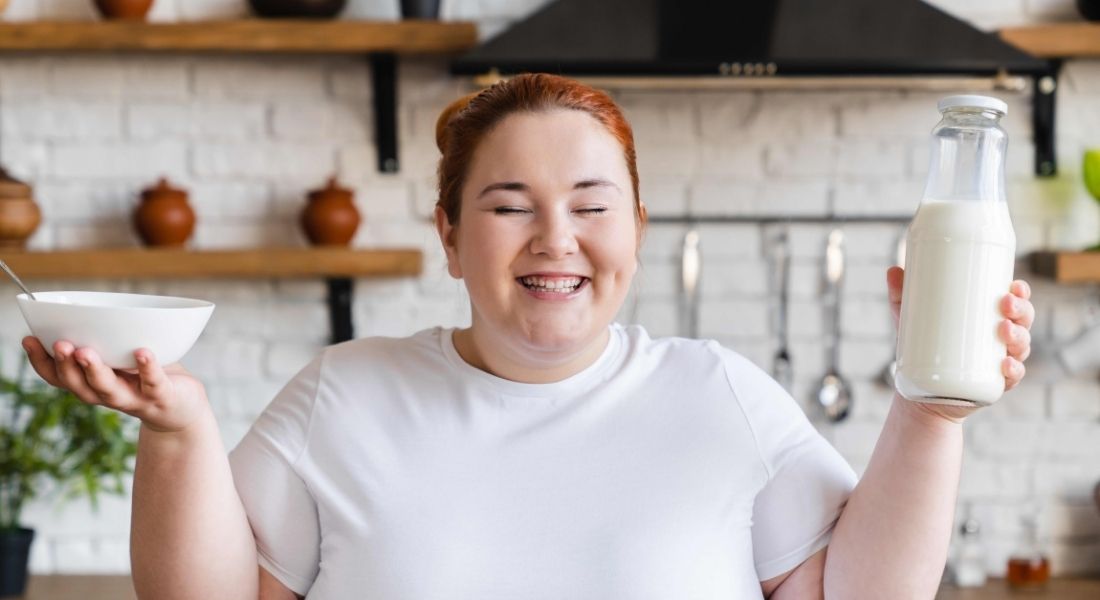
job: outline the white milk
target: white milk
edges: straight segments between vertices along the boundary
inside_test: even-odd
[[[926,199],[920,206],[910,226],[907,240],[904,283],[898,343],[896,386],[899,393],[910,400],[966,406],[992,404],[1003,394],[1005,382],[1001,366],[1007,349],[997,330],[1003,318],[1000,301],[1009,291],[1013,274],[1016,241],[1006,202],[966,200],[940,201]]]

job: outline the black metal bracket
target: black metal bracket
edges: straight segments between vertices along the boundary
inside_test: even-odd
[[[378,164],[378,170],[383,173],[395,173],[399,171],[398,148],[396,57],[393,53],[375,53],[370,55],[373,92],[375,136]]]
[[[1033,137],[1035,148],[1035,175],[1042,177],[1051,177],[1057,174],[1055,130],[1055,107],[1059,73],[1062,61],[1050,61],[1050,68],[1047,72],[1035,76],[1033,81],[1032,116]]]
[[[351,340],[354,336],[352,316],[352,296],[353,282],[351,278],[327,278],[328,295],[327,300],[329,309],[331,328],[331,339],[333,344]]]

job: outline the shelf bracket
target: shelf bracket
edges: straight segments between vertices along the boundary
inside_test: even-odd
[[[339,277],[327,278],[328,295],[327,300],[329,310],[331,329],[331,339],[333,344],[351,340],[354,336],[352,316],[353,282],[351,278]]]
[[[1050,61],[1050,67],[1047,72],[1038,75],[1033,79],[1032,118],[1033,136],[1035,148],[1035,175],[1042,177],[1054,177],[1057,173],[1055,130],[1055,108],[1059,73],[1061,61]]]
[[[371,53],[370,58],[373,92],[375,136],[378,164],[378,170],[383,173],[395,173],[399,171],[397,132],[397,103],[396,56],[392,53]]]

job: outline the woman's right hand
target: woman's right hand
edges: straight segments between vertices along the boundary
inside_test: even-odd
[[[23,346],[35,371],[50,385],[70,391],[85,403],[111,408],[140,419],[145,427],[158,432],[180,432],[197,422],[209,406],[202,383],[177,363],[162,368],[151,351],[143,348],[133,352],[138,366],[136,373],[107,367],[93,349],[85,347],[77,349],[69,341],[59,341],[54,344],[52,358],[37,337],[28,336],[23,339]]]

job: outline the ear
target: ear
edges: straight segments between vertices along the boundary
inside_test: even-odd
[[[461,270],[458,259],[457,247],[455,243],[457,235],[457,231],[456,227],[452,226],[445,212],[441,207],[437,205],[434,211],[434,221],[437,233],[446,255],[447,261],[448,272],[453,278],[458,279],[462,278]]]

